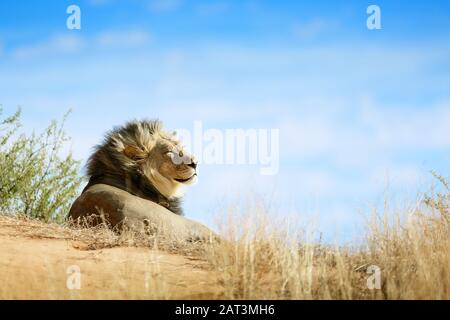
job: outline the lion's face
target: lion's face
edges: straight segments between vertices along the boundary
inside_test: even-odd
[[[166,133],[160,133],[155,145],[152,149],[149,155],[149,161],[144,165],[143,172],[145,172],[151,169],[157,170],[164,178],[180,184],[192,184],[196,182],[197,178],[197,160],[191,155],[184,148],[174,135],[170,135]]]
[[[150,132],[148,123],[142,122],[131,126],[130,132],[126,131],[122,134],[118,134],[115,138],[115,144],[127,160],[124,161],[125,168],[132,168],[136,170],[148,180],[160,192],[167,197],[179,196],[178,187],[183,184],[194,184],[197,180],[197,160],[186,151],[174,133],[167,133],[158,128]]]

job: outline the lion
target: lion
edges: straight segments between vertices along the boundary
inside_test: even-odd
[[[195,184],[198,178],[197,161],[194,156],[187,152],[176,136],[176,132],[169,133],[163,130],[162,123],[158,120],[129,121],[123,126],[115,128],[106,134],[103,142],[95,147],[94,153],[89,158],[87,164],[87,174],[89,182],[71,207],[69,214],[70,219],[78,221],[82,218],[95,217],[91,221],[95,224],[106,221],[112,227],[127,225],[140,228],[144,226],[152,225],[159,232],[172,237],[181,238],[207,238],[214,234],[207,227],[183,217],[181,203],[182,197],[181,186]]]

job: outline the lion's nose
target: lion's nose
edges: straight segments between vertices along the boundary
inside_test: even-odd
[[[197,167],[197,161],[195,159],[191,159],[191,163],[187,165],[193,168],[194,169],[198,168]]]
[[[193,167],[191,168],[196,169],[197,165],[197,163],[192,162],[187,166]]]

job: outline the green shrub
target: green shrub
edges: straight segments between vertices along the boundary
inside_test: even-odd
[[[62,148],[68,139],[64,131],[64,127],[68,112],[64,117],[60,125],[54,120],[42,133],[29,135],[17,133],[21,126],[20,119],[21,113],[20,109],[13,115],[2,120],[3,111],[0,106],[0,213],[15,215],[21,214],[46,221],[62,221],[66,217],[71,204],[78,192],[81,180],[78,174],[80,162],[74,160],[70,152],[67,156],[61,157]]]

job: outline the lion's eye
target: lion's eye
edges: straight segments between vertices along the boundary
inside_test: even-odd
[[[181,151],[179,151],[179,154],[178,154],[180,158],[183,157],[183,152]]]

